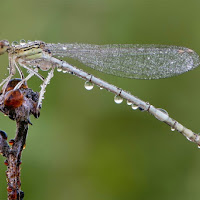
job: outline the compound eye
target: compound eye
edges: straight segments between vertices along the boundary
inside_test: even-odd
[[[6,40],[1,40],[0,43],[0,55],[4,54],[10,47],[9,42]]]

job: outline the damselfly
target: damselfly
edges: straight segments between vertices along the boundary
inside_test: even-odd
[[[143,101],[127,92],[96,77],[81,70],[71,65],[66,62],[56,58],[53,56],[70,57],[94,69],[110,74],[127,78],[146,79],[156,79],[165,78],[181,74],[197,67],[200,63],[200,59],[197,53],[190,49],[183,47],[160,45],[144,45],[122,44],[103,45],[81,44],[55,44],[45,43],[41,41],[28,41],[27,43],[22,39],[19,44],[14,42],[10,45],[7,40],[2,40],[0,43],[0,55],[6,52],[8,53],[9,63],[9,76],[1,82],[0,87],[1,85],[4,92],[8,83],[17,70],[19,73],[22,81],[17,84],[14,89],[18,89],[20,86],[34,75],[38,76],[42,81],[38,107],[41,105],[45,89],[50,80],[53,76],[54,70],[56,68],[64,73],[68,72],[86,80],[86,89],[92,89],[94,84],[115,94],[115,103],[121,103],[123,99],[127,100],[128,104],[131,104],[133,109],[139,108],[141,110],[147,111],[153,115],[158,119],[168,124],[172,129],[180,132],[190,140],[200,145],[200,137],[170,117],[166,111],[162,109],[156,108],[148,103]],[[45,71],[50,70],[46,78],[39,74],[38,69]],[[24,77],[20,67],[26,68],[28,72],[28,76]]]

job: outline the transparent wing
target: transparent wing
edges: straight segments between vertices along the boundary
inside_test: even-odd
[[[187,48],[174,46],[156,45],[140,45],[124,44],[102,45],[80,44],[46,44],[46,48],[47,48],[51,51],[53,56],[60,56],[69,57],[79,61],[87,66],[105,73],[112,74],[118,76],[130,78],[145,79],[156,79],[169,77],[181,74],[188,71],[193,69],[199,65],[200,61],[198,54],[192,50]]]

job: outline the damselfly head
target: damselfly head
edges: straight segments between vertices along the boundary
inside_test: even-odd
[[[6,40],[1,40],[0,43],[0,55],[5,54],[3,53],[7,52],[8,49],[10,49],[10,46],[8,41]]]

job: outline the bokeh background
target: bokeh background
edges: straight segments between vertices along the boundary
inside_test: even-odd
[[[37,199],[104,200],[142,200],[146,199],[163,200],[181,199],[186,200],[190,199],[194,200],[199,199],[200,170],[200,150],[177,132],[171,132],[170,127],[160,122],[147,113],[132,110],[124,102],[118,106],[113,100],[114,95],[95,87],[91,92],[84,89],[84,81],[74,76],[56,72],[47,90],[39,119],[30,118],[33,124],[28,131],[27,146],[23,153],[22,168],[22,189],[25,193],[25,199],[33,200]],[[11,41],[23,39],[28,40],[41,40],[54,43],[73,43],[112,44],[117,43],[160,44],[186,46],[200,53],[200,1],[196,0],[185,1],[180,0],[30,0],[9,0],[0,2],[0,38]],[[171,116],[197,133],[200,129],[199,121],[200,81],[200,68],[177,77],[159,80],[137,80],[125,79],[97,72],[73,61],[69,62],[109,82],[129,91],[144,100],[148,101],[156,107],[161,107],[167,110]],[[6,131],[10,140],[15,134],[15,123],[0,113],[0,129]],[[0,157],[0,199],[5,200],[7,196],[6,189],[4,158]],[[6,55],[0,57],[0,80],[5,77],[8,62]],[[40,80],[32,77],[29,86],[39,91]]]

